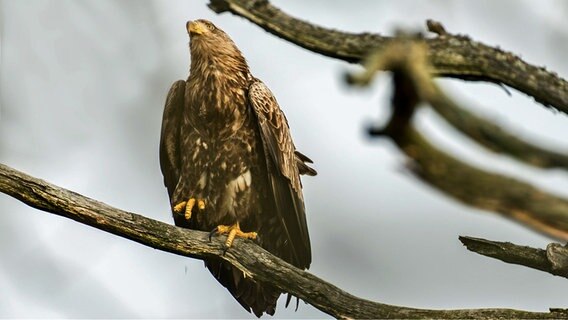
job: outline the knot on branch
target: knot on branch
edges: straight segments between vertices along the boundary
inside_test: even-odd
[[[568,247],[564,245],[557,243],[550,243],[546,249],[546,255],[547,259],[550,263],[553,271],[558,275],[562,275],[568,278]]]

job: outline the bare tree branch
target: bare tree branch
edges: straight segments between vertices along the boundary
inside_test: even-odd
[[[457,200],[474,207],[499,213],[524,224],[538,231],[558,239],[568,240],[568,200],[552,195],[521,181],[501,175],[484,171],[466,164],[437,149],[412,127],[411,120],[415,108],[422,100],[437,109],[450,104],[455,105],[436,85],[430,76],[425,44],[422,40],[400,39],[369,56],[365,63],[366,68],[364,72],[351,75],[348,79],[350,83],[363,85],[370,82],[378,70],[392,70],[394,74],[394,93],[392,105],[393,115],[388,125],[383,129],[377,130],[371,133],[389,136],[405,154],[413,160],[410,169],[423,181]]]
[[[505,84],[530,96],[545,106],[550,106],[568,114],[568,82],[553,72],[530,64],[513,54],[472,40],[468,37],[449,34],[444,31],[439,37],[426,40],[431,68],[430,72],[435,76],[452,77],[466,80],[485,81],[501,84]],[[354,34],[321,27],[290,16],[265,0],[211,0],[209,6],[213,10],[218,13],[227,11],[247,19],[273,34],[309,50],[331,57],[351,62],[359,62],[370,53],[387,45],[393,38],[370,33]]]
[[[252,242],[239,239],[235,241],[235,245],[223,256],[223,242],[215,238],[210,243],[207,233],[180,228],[144,217],[140,215],[114,208],[103,203],[51,184],[0,164],[0,192],[7,194],[35,208],[56,214],[163,251],[199,259],[214,256],[224,259],[241,270],[253,279],[269,283],[304,300],[324,312],[337,318],[386,318],[429,319],[434,318],[457,319],[554,319],[568,316],[567,310],[555,309],[549,313],[530,312],[506,309],[433,310],[408,308],[373,302],[355,297],[305,271],[296,268],[271,254]]]
[[[546,250],[513,244],[509,242],[501,242],[471,237],[460,236],[459,240],[465,245],[467,249],[473,252],[500,260],[507,263],[522,265],[527,267],[536,269],[550,273],[561,277],[568,278],[568,247],[562,245],[557,243],[552,243],[548,245]]]

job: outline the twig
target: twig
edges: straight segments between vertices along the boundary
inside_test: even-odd
[[[536,269],[566,278],[568,278],[568,248],[557,243],[552,243],[548,245],[546,250],[513,244],[508,242],[501,242],[471,237],[460,236],[459,240],[465,245],[467,249],[473,252],[500,260],[507,263],[522,265],[527,267]]]
[[[465,36],[453,35],[446,32],[443,36],[425,40],[431,65],[431,73],[436,76],[450,77],[478,81],[487,81],[499,84],[505,84],[530,96],[543,105],[553,107],[568,114],[568,82],[553,72],[530,64],[513,54],[472,40]],[[351,62],[359,62],[370,53],[387,45],[393,38],[371,33],[349,33],[321,27],[293,17],[285,13],[265,0],[211,0],[209,7],[218,13],[227,11],[247,19],[273,34],[309,50],[331,57]]]
[[[336,318],[392,318],[423,319],[427,318],[464,319],[554,319],[567,314],[565,310],[559,309],[546,313],[501,309],[437,310],[415,309],[384,304],[358,298],[349,294],[313,275],[297,268],[272,255],[254,243],[238,239],[233,247],[223,256],[223,242],[219,239],[208,242],[208,233],[183,229],[115,208],[105,204],[30,176],[0,164],[0,191],[13,197],[35,208],[62,216],[137,242],[150,247],[180,255],[201,259],[206,257],[215,256],[226,260],[256,280],[269,283],[304,300],[320,310]]]

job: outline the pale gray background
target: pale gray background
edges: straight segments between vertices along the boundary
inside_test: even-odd
[[[35,176],[125,210],[172,223],[158,162],[158,140],[164,98],[172,82],[187,76],[189,62],[185,21],[197,18],[208,18],[227,31],[245,54],[255,75],[269,84],[287,115],[297,147],[315,161],[319,176],[303,180],[313,252],[312,272],[353,294],[386,303],[427,308],[501,307],[545,311],[549,307],[567,307],[567,280],[518,266],[512,266],[470,253],[457,240],[458,235],[470,235],[542,247],[551,240],[494,215],[457,204],[409,175],[404,168],[404,158],[388,139],[369,140],[363,130],[373,119],[386,120],[389,95],[388,77],[382,76],[370,90],[353,90],[343,85],[341,75],[353,66],[306,51],[277,38],[241,18],[227,14],[219,16],[206,9],[206,1],[87,1],[1,0],[0,161]],[[198,261],[162,252],[26,206],[8,196],[0,195],[0,317],[133,317],[184,318],[250,317]],[[319,24],[345,30],[390,33],[397,27],[422,28],[426,18],[440,19],[451,32],[465,33],[480,41],[519,53],[529,62],[545,66],[568,78],[568,3],[564,1],[280,1],[273,2],[287,12]],[[455,98],[534,142],[567,151],[568,118],[551,112],[514,90],[510,98],[498,86],[443,80],[442,84]],[[474,165],[520,177],[546,189],[568,196],[568,178],[565,171],[541,171],[489,153],[455,132],[426,109],[419,114],[418,125],[438,145]],[[297,313],[283,308],[281,299],[276,317],[327,318],[325,314],[303,303]]]

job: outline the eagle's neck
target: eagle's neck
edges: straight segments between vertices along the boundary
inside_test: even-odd
[[[242,81],[245,82],[249,72],[248,64],[240,51],[234,44],[223,46],[219,46],[211,44],[205,41],[196,42],[190,44],[191,59],[190,74],[200,75],[204,77],[224,77],[233,78],[233,76],[243,78]],[[230,79],[234,81],[238,81],[242,79]]]
[[[192,118],[191,122],[199,127],[198,123],[205,124],[204,130],[223,136],[230,136],[243,125],[247,117],[247,90],[252,77],[249,71],[248,65],[238,49],[222,51],[196,50],[192,47],[192,58],[188,84],[193,90],[190,105],[192,110],[188,116]]]

